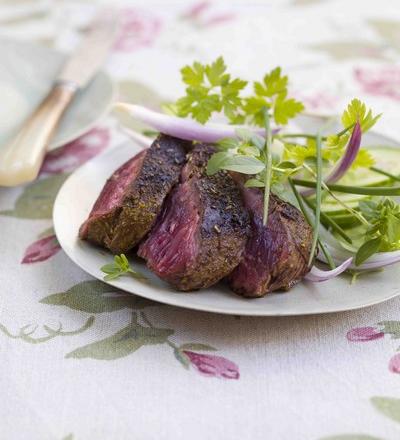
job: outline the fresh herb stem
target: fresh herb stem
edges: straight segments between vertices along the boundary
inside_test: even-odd
[[[321,182],[324,189],[328,192],[330,196],[346,210],[359,220],[362,223],[368,226],[369,224],[365,218],[362,215],[352,208],[348,206],[333,193],[330,187],[325,182]],[[307,169],[316,179],[316,173],[309,167],[305,164],[303,164],[304,168]],[[296,183],[296,180],[294,180],[294,183]]]
[[[318,240],[318,243],[323,252],[326,259],[330,268],[332,270],[336,268],[336,266],[331,255],[326,247],[322,242],[321,240]]]
[[[270,124],[270,120],[267,107],[263,107],[264,121],[265,129],[266,133],[265,144],[265,169],[264,192],[264,197],[263,224],[266,225],[267,224],[268,216],[269,202],[271,185],[272,169],[272,153],[271,149],[272,141],[272,134]]]
[[[361,195],[382,196],[400,196],[400,187],[362,187],[350,186],[334,184],[328,184],[327,187],[330,191],[334,191],[342,193],[357,194]],[[294,179],[293,181],[296,185],[305,187],[310,188],[317,188],[318,182],[314,182],[301,179]]]
[[[316,197],[315,218],[315,222],[313,230],[313,239],[310,256],[308,264],[309,266],[312,264],[319,237],[320,218],[321,210],[322,188],[322,144],[321,135],[319,131],[315,137],[316,141]]]
[[[280,138],[302,138],[311,139],[315,139],[315,135],[310,134],[298,133],[292,133],[288,134],[278,134],[277,137]],[[326,137],[322,137],[321,139],[326,141]]]
[[[359,218],[354,216],[355,215],[349,215],[343,214],[345,215],[336,215],[334,216],[330,215],[329,217],[334,220],[337,224],[337,225],[343,229],[347,229],[352,228],[359,225],[361,223],[360,222]]]
[[[321,212],[321,220],[323,224],[325,223],[326,225],[331,227],[331,229],[338,233],[340,236],[350,244],[352,244],[352,240],[351,239],[341,227],[330,217],[322,211]],[[305,198],[304,199],[305,203],[312,209],[314,210],[316,209],[315,204],[310,201],[309,199]]]
[[[386,171],[380,169],[373,166],[369,168],[370,170],[383,175],[387,177],[388,177],[393,180],[398,181],[400,182],[400,177],[398,176],[396,176]]]
[[[293,193],[306,220],[311,227],[313,224],[308,212],[305,206],[305,199],[300,195],[292,180],[289,176],[288,181]],[[318,239],[318,243],[327,260],[328,264],[331,269],[335,269],[336,266],[331,255],[326,247],[320,239]]]
[[[115,255],[113,262],[105,265],[100,268],[101,271],[106,274],[103,279],[106,281],[110,281],[118,278],[124,275],[129,274],[135,278],[140,279],[145,279],[145,277],[140,273],[136,271],[131,267],[127,258],[124,253],[119,255]]]
[[[300,138],[311,139],[315,139],[315,135],[311,134],[303,133],[291,133],[287,134],[279,134],[275,137],[282,138]],[[353,124],[349,126],[344,129],[335,135],[339,137],[345,134],[354,127],[355,124]],[[326,136],[321,136],[321,141],[325,141],[329,138]]]
[[[345,134],[355,126],[355,123],[354,123],[349,126],[345,128],[341,131],[338,134],[337,132],[337,136],[339,136],[339,137],[344,135]]]

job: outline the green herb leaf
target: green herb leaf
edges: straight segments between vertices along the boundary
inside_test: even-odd
[[[379,251],[391,251],[400,249],[400,205],[393,200],[388,198],[383,198],[378,203],[373,201],[363,201],[359,203],[359,208],[364,217],[367,219],[370,224],[369,228],[365,232],[366,241],[379,237],[381,239]]]
[[[304,105],[300,102],[292,98],[286,100],[286,92],[281,94],[277,98],[275,102],[274,111],[274,119],[277,124],[286,125],[290,119],[294,117],[300,113],[304,110]]]
[[[254,84],[254,91],[257,96],[273,97],[274,96],[285,92],[287,88],[288,84],[288,76],[282,76],[281,68],[277,67],[263,77],[263,84],[256,82]]]
[[[370,110],[367,111],[366,105],[358,99],[353,99],[350,103],[347,108],[344,112],[342,116],[342,122],[344,127],[348,127],[353,125],[359,121],[361,125],[362,132],[365,132],[371,128],[377,121],[381,116],[380,114],[374,117],[372,115],[372,111]]]
[[[131,267],[129,262],[125,254],[114,255],[114,263],[109,263],[105,265],[100,268],[101,271],[107,275],[103,276],[105,281],[110,281],[115,279],[123,275],[129,274],[134,277],[138,279],[146,279],[142,274],[136,271]]]
[[[359,248],[356,254],[355,261],[355,265],[357,266],[361,264],[378,251],[382,243],[382,239],[381,237],[377,237],[366,242]]]
[[[245,183],[245,187],[250,187],[248,188],[256,187],[263,188],[265,185],[263,181],[256,179],[248,179]]]
[[[223,112],[230,122],[235,124],[252,123],[260,126],[264,126],[263,108],[273,108],[272,113],[276,123],[283,124],[303,110],[304,106],[293,98],[287,98],[288,77],[282,74],[280,66],[265,75],[262,82],[254,82],[253,86],[254,94],[246,97],[241,94],[247,83],[244,79],[232,78],[227,71],[224,59],[220,57],[210,64],[203,64],[196,62],[191,66],[186,66],[181,69],[182,80],[186,86],[186,95],[179,99],[173,107],[179,116],[184,117],[190,116],[201,124],[207,122],[213,113]],[[253,142],[258,146],[260,142]]]
[[[220,169],[223,169],[231,171],[235,171],[240,173],[252,175],[257,174],[264,170],[265,164],[254,157],[250,157],[237,155],[238,156],[231,156],[226,158],[220,165]]]

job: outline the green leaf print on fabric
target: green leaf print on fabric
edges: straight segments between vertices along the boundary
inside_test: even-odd
[[[375,396],[370,399],[372,404],[374,408],[387,417],[397,422],[400,422],[400,399],[387,397]]]
[[[33,344],[37,344],[44,343],[50,340],[59,336],[71,336],[76,335],[82,333],[92,326],[94,322],[94,316],[90,316],[86,321],[81,327],[76,330],[70,331],[64,331],[61,322],[56,330],[47,325],[43,325],[43,329],[45,330],[47,334],[46,336],[36,337],[33,336],[38,327],[31,324],[26,325],[20,328],[19,333],[15,335],[10,332],[4,325],[0,323],[0,331],[4,334],[10,338],[15,339],[20,339],[28,343]]]
[[[376,437],[368,435],[362,434],[343,434],[341,435],[337,435],[320,438],[320,440],[383,440],[383,439]]]
[[[378,323],[379,326],[383,326],[384,327],[380,330],[385,334],[390,334],[392,339],[400,339],[400,321],[383,321]]]
[[[217,349],[209,345],[200,343],[185,343],[187,344],[182,344],[179,348],[182,350],[186,350],[205,351],[217,351]]]
[[[102,282],[95,280],[90,280],[79,283],[64,292],[52,294],[40,300],[40,303],[54,305],[66,306],[72,309],[90,313],[99,313],[116,311],[124,308],[137,309],[142,309],[146,307],[160,305],[151,301],[119,290]]]
[[[57,194],[61,186],[69,175],[67,174],[60,174],[36,181],[25,188],[23,192],[18,198],[15,203],[14,209],[4,211],[0,211],[0,215],[8,216],[27,219],[51,219],[52,215],[53,205]]]
[[[62,440],[73,440],[74,438],[74,437],[72,433],[70,434],[65,437],[64,436]]]
[[[140,348],[145,345],[163,344],[175,331],[171,329],[150,327],[144,327],[139,323],[137,313],[132,313],[132,321],[130,324],[111,336],[91,344],[79,348],[67,354],[65,358],[89,358],[101,360],[112,360],[124,357],[136,351]]]
[[[185,369],[189,370],[190,366],[190,360],[188,356],[182,351],[179,348],[175,347],[171,347],[175,350],[173,352],[175,357],[181,364]]]
[[[390,20],[372,19],[367,21],[380,36],[386,40],[391,46],[400,51],[400,21],[394,20]]]

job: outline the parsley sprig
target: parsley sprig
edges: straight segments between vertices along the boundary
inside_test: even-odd
[[[100,268],[101,271],[105,273],[104,280],[109,281],[113,280],[123,275],[130,275],[137,279],[146,279],[141,273],[136,271],[131,267],[129,262],[125,254],[114,255],[114,262],[105,265]]]
[[[213,112],[219,112],[223,111],[226,117],[232,122],[238,123],[243,117],[240,113],[242,101],[239,95],[240,91],[245,88],[248,82],[237,78],[232,79],[230,74],[226,73],[226,66],[222,57],[218,57],[213,63],[206,65],[196,62],[191,66],[186,66],[181,69],[181,73],[182,81],[187,85],[186,92],[186,96],[179,99],[176,103],[176,109],[179,116],[184,117],[190,115],[197,121],[203,124],[208,121]]]
[[[182,80],[186,87],[186,95],[178,99],[174,107],[178,116],[185,117],[190,116],[197,121],[203,124],[209,120],[213,113],[223,112],[230,122],[234,124],[252,124],[264,127],[265,122],[264,115],[264,108],[268,108],[269,114],[278,125],[286,125],[289,120],[304,110],[303,104],[293,98],[288,98],[288,77],[283,75],[280,66],[265,75],[261,82],[255,81],[253,85],[253,94],[245,97],[242,92],[249,83],[245,80],[231,77],[227,70],[223,57],[220,57],[210,64],[202,64],[195,61],[192,66],[186,66],[181,69]]]

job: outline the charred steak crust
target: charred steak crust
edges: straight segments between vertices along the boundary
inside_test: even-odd
[[[308,263],[312,241],[312,230],[299,210],[271,193],[270,200],[268,222],[266,228],[262,222],[262,194],[259,190],[242,188],[246,206],[249,210],[251,216],[252,234],[248,241],[241,261],[229,277],[229,283],[233,291],[247,297],[259,297],[276,290],[287,290],[302,279],[309,270]]]
[[[166,204],[164,213],[146,241],[139,247],[139,255],[146,259],[148,267],[179,290],[186,291],[209,287],[228,275],[239,262],[249,234],[249,216],[243,205],[240,191],[228,173],[220,172],[212,176],[206,176],[205,170],[208,159],[215,150],[211,145],[198,144],[190,155],[187,163],[182,171],[181,182],[174,190]],[[192,206],[190,211],[182,215],[181,210],[187,210],[188,205]],[[190,217],[190,225],[187,224]]]
[[[114,206],[98,215],[95,208],[101,208],[102,197],[108,192],[107,187],[120,178],[121,173],[130,161],[125,164],[113,174],[107,182],[87,221],[82,226],[80,230],[80,238],[85,239],[109,249],[114,253],[124,253],[136,246],[152,228],[162,208],[164,200],[174,186],[179,180],[180,174],[186,158],[186,151],[191,146],[190,142],[160,134],[147,151],[138,154],[133,160],[141,154],[140,162],[128,180],[120,199]]]

